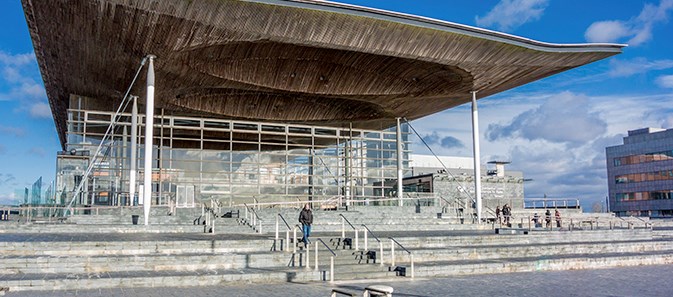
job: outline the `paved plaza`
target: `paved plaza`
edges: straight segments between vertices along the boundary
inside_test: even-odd
[[[393,296],[524,296],[557,296],[561,297],[586,296],[673,296],[673,287],[670,283],[673,278],[673,265],[661,265],[659,266],[645,266],[595,270],[555,271],[481,275],[435,279],[418,279],[413,281],[397,280],[380,283],[394,287],[395,291]],[[237,284],[208,287],[174,288],[140,288],[36,292],[9,292],[7,296],[153,296],[161,297],[204,296],[329,296],[332,287],[338,287],[361,293],[363,288],[374,282],[349,282],[332,284],[320,283],[299,284],[295,283],[269,284]]]

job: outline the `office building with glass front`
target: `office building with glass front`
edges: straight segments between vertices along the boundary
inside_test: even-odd
[[[609,210],[621,216],[673,217],[673,129],[644,128],[636,130],[628,131],[628,136],[623,138],[623,144],[606,148],[607,170],[609,194]]]

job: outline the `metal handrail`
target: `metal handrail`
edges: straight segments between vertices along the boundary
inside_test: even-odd
[[[263,233],[262,230],[262,220],[259,216],[254,208],[250,207],[246,204],[244,202],[245,210],[246,208],[245,216],[247,221],[248,219],[248,208],[253,216],[254,215],[252,218],[252,225],[248,220],[248,225],[254,228],[258,226],[257,232],[261,234]]]
[[[334,282],[334,257],[337,257],[337,255],[320,237],[316,240],[321,243],[332,255],[331,257],[330,255],[330,282]],[[317,271],[319,270],[319,264],[318,259],[319,261],[318,252],[318,244],[315,244],[315,255],[314,270]]]
[[[366,251],[370,250],[368,248],[368,238],[367,234],[371,234],[378,243],[379,247],[379,252],[380,254],[378,258],[379,258],[379,263],[382,267],[383,265],[383,243],[368,227],[364,224],[360,225],[366,230],[363,231],[364,235],[364,250]]]
[[[392,237],[388,237],[391,241],[391,266],[395,266],[395,244],[399,245],[403,250],[407,252],[410,258],[411,272],[411,277],[413,280],[414,276],[414,258],[412,253]]]
[[[412,253],[408,250],[402,245],[392,237],[389,237],[387,238],[392,240],[392,242],[393,242],[400,246],[403,250],[410,254]]]
[[[323,244],[334,257],[337,257],[337,255],[324,241],[320,238],[318,238],[317,241]]]
[[[376,236],[365,224],[360,225],[363,227],[364,227],[367,232],[368,230],[368,233],[372,235],[377,242],[381,242],[381,240],[377,237]]]
[[[356,228],[351,223],[343,214],[339,214],[339,216],[341,216],[345,221],[346,222],[352,227],[352,229],[356,230]]]
[[[288,230],[291,230],[291,228],[289,224],[287,222],[282,215],[282,213],[281,215],[279,212],[278,217],[280,217],[280,218],[286,226]]]
[[[342,217],[342,231],[341,238],[345,238],[345,224],[344,222],[348,223],[348,225],[350,225],[354,232],[355,248],[355,250],[359,250],[359,242],[358,233],[359,235],[358,229],[342,214],[340,214],[338,215]]]

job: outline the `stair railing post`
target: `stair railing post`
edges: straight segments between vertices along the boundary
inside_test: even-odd
[[[395,265],[395,244],[394,240],[391,239],[391,266],[394,267]]]
[[[275,229],[275,238],[276,242],[278,241],[279,237],[279,218],[280,217],[276,216]]]
[[[308,270],[310,269],[310,245],[307,245],[306,251],[305,255],[306,261],[305,269]]]
[[[363,229],[364,237],[364,250],[367,251],[368,249],[368,233],[366,229],[367,228]]]
[[[379,250],[380,254],[378,258],[379,258],[380,266],[382,266],[384,265],[383,254],[383,242],[381,241],[379,241]]]
[[[333,282],[334,280],[334,256],[330,256],[330,282]]]
[[[314,268],[315,266],[314,270],[317,271],[319,270],[318,265],[318,244],[315,244],[315,251],[314,255],[315,259],[314,262]]]
[[[258,232],[259,234],[263,234],[262,225],[262,220],[260,220],[262,219],[258,220],[258,223],[259,227]]]
[[[357,228],[354,229],[355,241],[355,249],[356,251],[359,250],[359,242],[358,233],[359,233],[357,229]]]
[[[293,229],[293,253],[296,253],[297,241],[297,229],[296,225]]]
[[[413,280],[415,275],[414,272],[414,259],[413,254],[410,253],[411,270],[411,277]]]
[[[342,230],[341,230],[342,232],[341,237],[342,239],[345,238],[345,219],[342,215]]]
[[[287,251],[289,251],[289,245],[290,237],[289,232],[290,232],[288,228],[286,231],[285,248],[282,250]]]

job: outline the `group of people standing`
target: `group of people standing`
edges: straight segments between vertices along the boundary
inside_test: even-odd
[[[496,217],[498,221],[500,224],[504,224],[508,226],[510,225],[511,213],[511,208],[508,204],[504,204],[502,210],[501,210],[499,205],[497,206],[495,211],[496,213]],[[501,219],[501,215],[502,213],[502,217]]]
[[[502,206],[502,210],[498,204],[495,210],[497,220],[499,224],[510,226],[510,221],[512,217],[511,212],[511,207],[507,204]],[[552,220],[551,213],[548,208],[545,213],[545,222],[547,228],[551,228],[552,224]],[[559,210],[555,210],[554,219],[556,222],[556,227],[559,228],[561,227],[561,215]],[[539,216],[536,212],[532,219],[535,227],[543,227]]]

